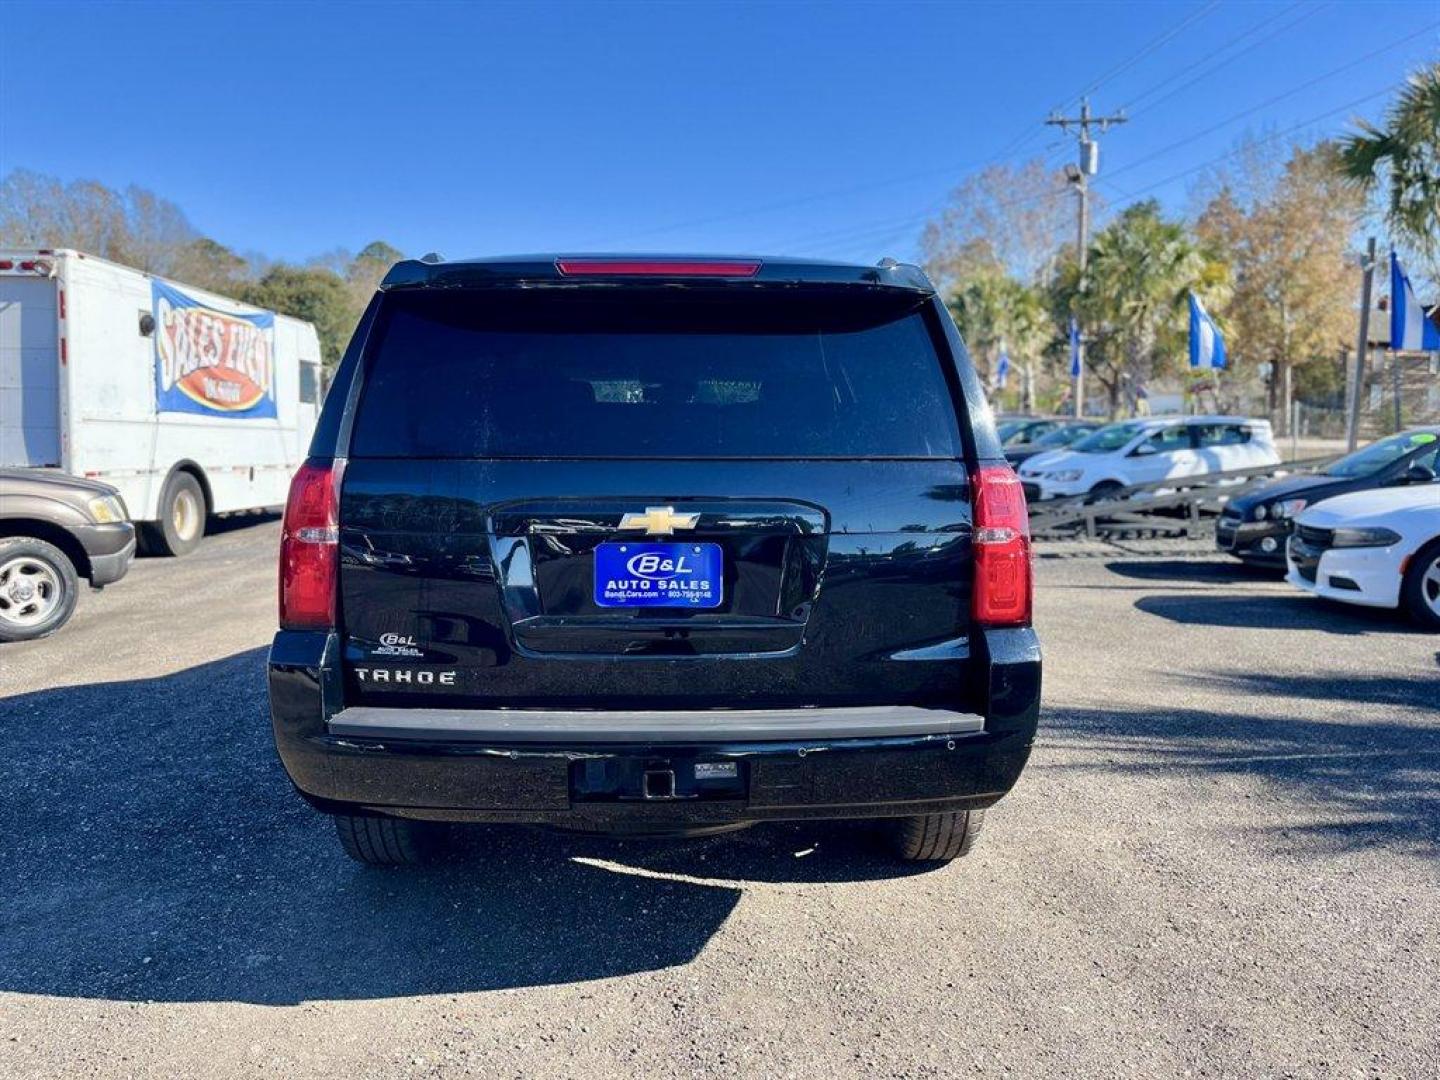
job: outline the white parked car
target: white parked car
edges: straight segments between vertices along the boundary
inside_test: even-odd
[[[1148,417],[1107,425],[1069,447],[1035,456],[1021,466],[1019,473],[1028,500],[1088,494],[1101,494],[1128,486],[1175,478],[1184,478],[1280,463],[1268,420],[1229,416]]]
[[[1367,606],[1403,609],[1420,624],[1440,631],[1440,481],[1397,488],[1382,488],[1347,494],[1320,502],[1298,514],[1287,548],[1287,580],[1308,592],[1338,601]]]

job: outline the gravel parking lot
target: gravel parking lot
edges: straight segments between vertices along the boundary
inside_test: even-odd
[[[1440,1061],[1440,641],[1388,616],[1330,607],[1217,558],[1088,548],[1040,562],[1039,621],[1047,654],[1046,713],[1036,754],[1015,793],[990,814],[976,854],[947,868],[916,873],[877,855],[861,829],[777,826],[703,841],[646,843],[476,828],[455,861],[419,872],[363,870],[344,859],[327,823],[294,798],[270,747],[262,664],[274,617],[276,523],[234,525],[185,561],[142,560],[119,586],[83,597],[75,621],[56,638],[0,650],[0,1075],[29,1077],[709,1075],[786,1076],[1437,1076]]]

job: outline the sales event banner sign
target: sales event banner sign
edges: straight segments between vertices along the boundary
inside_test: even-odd
[[[240,314],[217,309],[171,285],[152,279],[157,411],[237,418],[273,418],[277,416],[274,376],[274,313],[266,312]]]

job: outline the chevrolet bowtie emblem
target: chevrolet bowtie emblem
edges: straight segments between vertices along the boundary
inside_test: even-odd
[[[676,513],[673,507],[648,507],[644,513],[629,512],[624,514],[618,527],[623,530],[642,530],[648,534],[657,535],[669,535],[678,530],[694,529],[699,519],[700,513]]]

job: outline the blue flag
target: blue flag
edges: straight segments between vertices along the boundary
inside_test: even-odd
[[[1069,323],[1070,369],[1071,378],[1079,377],[1081,373],[1080,334],[1077,318],[1072,316]]]
[[[1192,291],[1189,295],[1189,356],[1191,369],[1224,369],[1226,365],[1226,350],[1223,336],[1197,296]]]
[[[1391,259],[1391,316],[1390,337],[1391,349],[1399,351],[1440,350],[1440,329],[1428,318],[1416,298],[1408,277],[1398,261],[1396,254],[1392,250]]]
[[[1010,368],[1010,360],[1007,349],[1002,345],[998,361],[996,373],[996,383],[998,388],[1005,388]]]

